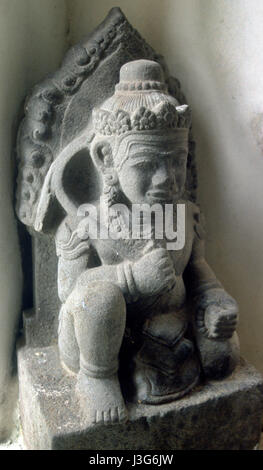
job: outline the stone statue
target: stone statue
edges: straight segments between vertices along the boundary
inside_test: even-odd
[[[35,268],[36,300],[36,317],[31,319],[25,318],[25,334],[32,347],[52,348],[57,343],[63,373],[74,381],[74,398],[87,422],[104,424],[125,422],[128,418],[127,403],[160,405],[179,399],[209,379],[223,379],[233,372],[239,360],[238,338],[235,331],[238,318],[238,308],[234,299],[226,292],[205,260],[203,218],[196,202],[196,178],[191,113],[177,81],[169,76],[163,60],[138,35],[119,10],[115,9],[93,35],[70,51],[60,71],[34,90],[26,105],[26,117],[19,132],[18,151],[20,159],[17,212],[21,221],[30,227],[34,237],[34,260],[42,259]],[[185,236],[178,249],[170,249],[171,238],[164,229],[162,237],[158,231],[166,227],[178,236],[178,206],[184,207]],[[48,296],[54,298],[54,281],[49,283],[53,239],[56,245],[57,265],[57,285],[60,307],[49,302]],[[48,242],[38,239],[36,232],[49,233]],[[172,217],[166,222],[166,209],[172,206]],[[30,428],[30,420],[24,416],[25,427]],[[144,230],[145,215],[148,219],[146,236]],[[54,332],[58,316],[58,339]],[[134,237],[134,220],[138,236]],[[139,209],[134,218],[134,207]]]
[[[235,331],[237,320],[237,305],[222,287],[204,258],[204,240],[198,206],[185,200],[187,208],[187,230],[185,247],[178,251],[167,251],[164,244],[152,237],[151,241],[138,242],[129,237],[130,226],[116,209],[110,212],[109,223],[118,236],[107,240],[83,240],[78,237],[79,218],[65,217],[56,234],[58,262],[58,288],[62,307],[60,313],[59,346],[62,363],[71,371],[77,373],[77,392],[86,413],[90,413],[96,422],[125,420],[127,416],[118,378],[120,353],[126,380],[132,379],[135,399],[141,403],[156,404],[174,400],[189,392],[199,381],[201,367],[205,377],[223,377],[233,371],[238,357]],[[127,63],[120,69],[120,81],[113,96],[93,112],[94,137],[91,143],[91,155],[103,181],[103,198],[93,203],[103,215],[114,204],[123,203],[131,212],[133,204],[175,204],[184,197],[190,120],[188,106],[182,106],[168,94],[160,65],[153,61],[140,60]],[[193,319],[186,304],[187,295],[191,295],[194,302]],[[58,163],[54,168],[52,177],[56,179],[55,174]]]
[[[78,232],[82,219],[77,215],[67,214],[57,229],[55,237],[58,260],[58,291],[62,306],[60,312],[58,345],[63,366],[77,375],[76,391],[83,409],[95,422],[116,422],[128,419],[118,376],[123,377],[124,395],[129,389],[132,398],[143,403],[156,404],[174,400],[189,392],[199,382],[201,369],[205,377],[223,377],[233,371],[238,357],[235,331],[238,311],[236,303],[225,291],[204,259],[204,239],[198,206],[184,199],[190,118],[189,106],[180,106],[177,100],[168,94],[161,67],[157,62],[142,59],[126,63],[120,70],[120,80],[113,95],[93,111],[92,120],[93,137],[88,139],[91,156],[102,179],[102,197],[93,203],[100,216],[100,223],[110,226],[111,234],[117,234],[107,239],[90,239],[87,232],[85,239]],[[180,202],[187,204],[186,243],[180,251],[167,251],[164,240],[156,239],[152,229],[151,240],[133,240],[130,225],[116,208],[118,203],[125,204],[129,212],[134,204],[158,204],[162,207]],[[48,173],[42,198],[46,197],[46,191],[61,189],[62,205],[67,207],[64,199],[68,199],[61,185],[61,170],[68,155],[73,158],[76,143],[72,142],[58,157]],[[193,315],[186,301],[190,296],[194,300]],[[107,220],[104,213],[110,214]]]

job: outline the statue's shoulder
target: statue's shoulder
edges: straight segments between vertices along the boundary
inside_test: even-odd
[[[79,229],[79,224],[83,218],[78,220],[78,219],[74,217],[66,216],[59,226],[56,232],[55,238],[56,246],[56,252],[58,257],[62,257],[65,259],[72,260],[77,258],[84,254],[88,255],[90,248],[90,242],[89,237],[87,232],[81,236],[81,232]]]

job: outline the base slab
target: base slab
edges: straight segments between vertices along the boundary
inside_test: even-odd
[[[25,346],[18,349],[21,418],[24,437],[27,448],[37,450],[193,450],[242,450],[255,448],[260,441],[261,421],[263,406],[263,381],[261,375],[252,367],[243,361],[232,375],[223,381],[211,381],[197,387],[186,397],[169,404],[155,406],[128,404],[129,421],[124,424],[103,426],[88,424],[80,412],[75,395],[75,377],[67,375],[60,366],[57,347],[31,348]]]

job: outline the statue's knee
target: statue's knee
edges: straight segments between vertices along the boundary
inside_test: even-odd
[[[120,288],[114,284],[106,281],[93,281],[84,286],[79,286],[73,290],[66,303],[66,307],[74,316],[79,313],[103,319],[103,317],[114,317],[115,320],[122,319],[126,312],[126,305],[125,300]]]

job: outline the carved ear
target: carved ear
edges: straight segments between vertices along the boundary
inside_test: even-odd
[[[91,151],[92,158],[94,159],[94,162],[98,168],[102,171],[107,171],[107,168],[109,168],[113,167],[113,161],[112,150],[111,146],[109,142],[105,140],[97,142],[92,148]]]

